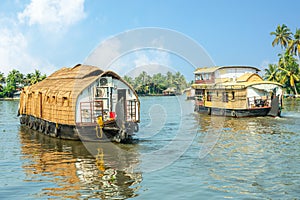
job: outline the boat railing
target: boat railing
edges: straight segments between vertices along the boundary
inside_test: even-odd
[[[203,106],[204,104],[204,99],[203,95],[195,95],[195,104],[198,105]]]
[[[271,103],[271,99],[267,96],[252,96],[254,97],[249,97],[247,98],[248,102],[248,107],[251,108],[269,107],[270,107]]]
[[[126,117],[126,121],[137,121],[137,115],[136,117],[137,107],[137,100],[133,99],[135,100],[128,100],[126,104],[127,104]]]

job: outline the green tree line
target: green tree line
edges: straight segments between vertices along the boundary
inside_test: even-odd
[[[274,64],[269,64],[267,69],[265,69],[265,73],[264,78],[265,80],[274,81],[281,83],[285,89],[288,94],[295,93],[293,94],[297,95],[300,88],[300,71],[299,67],[300,47],[300,29],[296,29],[295,33],[292,33],[288,27],[284,24],[278,25],[275,31],[270,33],[271,35],[275,37],[272,43],[272,46],[280,45],[281,49],[282,49],[282,53],[278,54],[278,63]]]
[[[14,93],[21,89],[20,88],[34,84],[46,78],[46,74],[42,75],[40,71],[36,69],[33,73],[23,74],[19,71],[14,69],[8,73],[7,77],[5,77],[4,73],[0,72],[0,98],[7,97],[12,98]]]
[[[151,76],[149,75],[144,71],[141,73],[136,77],[134,78],[128,76],[124,76],[124,80],[131,84],[135,90],[139,95],[158,95],[163,93],[163,91],[167,89],[172,87],[176,88],[176,91],[180,93],[180,92],[188,86],[188,84],[184,76],[179,72],[177,72],[174,74],[168,71],[165,75],[160,73],[154,74]]]

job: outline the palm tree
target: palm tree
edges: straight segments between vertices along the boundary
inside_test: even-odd
[[[294,39],[290,41],[289,47],[288,47],[287,51],[292,54],[294,55],[298,55],[300,58],[300,29],[296,29],[296,31],[294,35]]]
[[[149,81],[151,77],[144,71],[140,74],[140,76],[142,80],[143,85],[146,85]]]
[[[128,84],[133,85],[133,78],[126,75],[125,74],[124,79]]]
[[[283,76],[282,83],[284,83],[289,79],[290,86],[292,87],[296,96],[298,96],[298,93],[297,88],[295,83],[297,80],[297,83],[300,79],[299,75],[294,73],[294,72],[281,68],[278,69],[281,69],[283,71],[285,76]]]
[[[276,30],[277,31],[269,33],[272,35],[275,35],[275,38],[272,43],[272,46],[278,45],[280,43],[282,49],[283,47],[286,48],[288,46],[289,42],[292,38],[291,37],[292,33],[291,33],[289,28],[284,24],[281,25],[283,26],[278,25]]]
[[[8,85],[14,86],[13,87],[15,90],[17,86],[17,85],[23,82],[23,74],[22,74],[17,70],[13,69],[13,70],[9,72],[6,80]]]
[[[42,76],[40,71],[39,70],[35,70],[35,71],[32,75],[31,73],[30,82],[31,86],[32,85],[37,83],[38,82],[42,81],[45,77],[45,75]]]
[[[25,86],[26,86],[30,85],[32,74],[33,73],[30,73],[26,74],[26,75],[23,81]]]
[[[144,70],[141,74],[134,79],[134,85],[133,83],[135,90],[138,92],[136,93],[145,94],[148,92],[149,87],[147,87],[148,82],[149,84],[150,77]]]
[[[139,75],[140,80],[141,80],[140,82],[141,86],[140,86],[142,89],[143,93],[149,93],[149,87],[148,85],[150,82],[151,77],[144,71]]]
[[[154,74],[151,81],[152,92],[156,93],[156,94],[160,93],[168,87],[166,87],[167,83],[167,79],[168,80],[166,76],[165,76],[160,73],[156,74]]]
[[[187,85],[186,82],[185,78],[180,72],[176,72],[176,73],[173,78],[173,84],[177,85],[176,86],[177,92],[181,92],[181,90],[183,90],[186,86]]]
[[[170,87],[173,83],[173,75],[169,70],[166,75],[167,75],[167,79],[168,87]]]
[[[279,75],[279,70],[277,65],[275,64],[269,64],[268,67],[268,69],[265,69],[265,72],[264,79],[270,81],[280,82]]]
[[[0,71],[0,83],[4,83],[5,82],[5,78],[4,73],[1,73]]]
[[[295,58],[286,52],[284,55],[280,54],[279,65],[278,63],[279,68],[282,72],[282,76],[281,83],[284,84],[289,85],[293,88],[295,95],[298,95],[296,84],[295,82],[297,82],[300,80],[299,71],[299,66]]]
[[[3,90],[3,83],[5,83],[5,78],[4,74],[0,72],[0,92],[4,91]]]

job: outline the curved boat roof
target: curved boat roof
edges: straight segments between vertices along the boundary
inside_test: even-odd
[[[79,64],[71,68],[63,68],[55,72],[42,81],[29,87],[29,91],[43,91],[48,94],[67,93],[71,93],[73,97],[77,98],[78,95],[87,87],[99,78],[106,75],[109,75],[125,83],[130,89],[134,90],[126,81],[122,79],[119,75],[112,71],[104,71],[97,67],[88,65],[83,65]]]
[[[258,71],[262,71],[261,70],[255,67],[251,66],[215,66],[213,67],[209,67],[197,68],[194,72],[194,74],[201,73],[212,73],[218,70],[225,68],[248,68],[255,69],[258,73]]]

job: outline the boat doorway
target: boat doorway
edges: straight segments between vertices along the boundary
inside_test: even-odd
[[[279,96],[277,96],[273,95],[273,97],[271,101],[271,108],[268,114],[268,115],[273,116],[280,116],[280,105],[279,105],[280,103]]]
[[[117,91],[118,96],[117,98],[119,106],[118,107],[117,114],[121,115],[123,116],[119,116],[119,119],[125,120],[125,117],[127,113],[126,112],[126,89],[118,89],[118,93]]]

